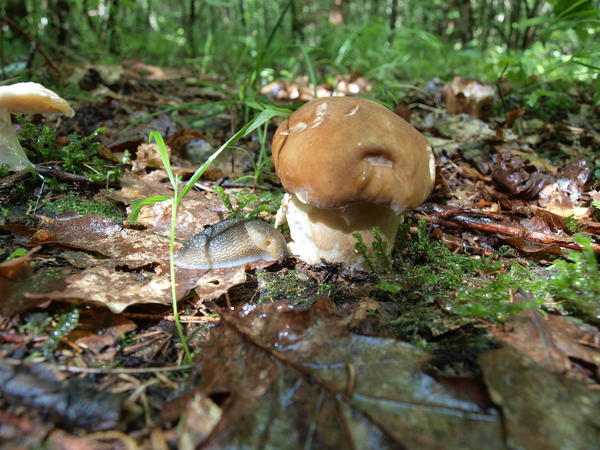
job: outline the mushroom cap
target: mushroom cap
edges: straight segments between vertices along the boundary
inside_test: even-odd
[[[23,82],[4,86],[0,86],[0,108],[16,114],[42,114],[60,112],[69,117],[73,116],[74,112],[68,102],[52,91],[37,83],[31,82]]]
[[[418,206],[432,193],[435,177],[435,162],[432,150],[423,136],[413,127],[386,107],[370,100],[348,97],[329,97],[308,102],[296,111],[278,127],[272,142],[272,156],[276,171],[286,191],[296,195],[302,202],[322,208],[334,208],[360,202],[374,203],[391,207],[396,214]]]

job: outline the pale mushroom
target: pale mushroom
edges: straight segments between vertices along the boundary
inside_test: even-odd
[[[380,104],[369,100],[347,97],[332,97],[311,101],[300,108],[279,126],[273,138],[272,155],[276,171],[286,192],[275,225],[288,221],[292,241],[288,246],[291,253],[310,264],[325,262],[341,262],[351,267],[361,267],[364,262],[355,249],[356,239],[352,234],[359,233],[368,247],[373,241],[372,228],[378,227],[391,252],[402,212],[418,207],[432,193],[435,177],[435,162],[433,152],[424,137],[408,123]]]
[[[7,165],[9,169],[14,171],[24,169],[32,165],[20,144],[10,118],[10,113],[21,114],[41,114],[61,112],[68,117],[74,116],[74,112],[68,102],[52,91],[37,83],[31,82],[24,82],[0,87],[0,165]]]

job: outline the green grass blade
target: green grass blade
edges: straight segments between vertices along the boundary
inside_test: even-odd
[[[317,95],[317,84],[316,73],[313,66],[312,61],[305,46],[301,44],[298,44],[302,52],[304,57],[309,78],[311,84],[313,88],[313,94],[315,98]]]
[[[166,146],[161,134],[157,131],[151,131],[149,134],[149,142],[154,140],[158,148],[162,163],[164,168],[167,173],[172,186],[175,186],[176,183],[174,175],[171,168],[169,156]]]
[[[209,157],[207,161],[197,170],[186,184],[177,198],[177,202],[180,202],[183,198],[193,187],[197,181],[201,178],[203,174],[212,163],[222,152],[241,138],[252,132],[256,129],[276,116],[284,116],[287,114],[278,109],[268,107],[259,114],[251,121],[245,125]]]

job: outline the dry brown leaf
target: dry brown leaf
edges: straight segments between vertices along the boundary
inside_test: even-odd
[[[69,213],[63,213],[49,223],[46,229],[39,231],[51,233],[52,241],[46,240],[42,244],[60,244],[70,247],[92,251],[111,258],[113,263],[126,266],[130,268],[138,268],[150,264],[163,263],[168,260],[169,241],[165,238],[152,233],[126,228],[103,216],[94,214],[85,216]],[[32,240],[36,241],[36,235]]]
[[[566,373],[572,376],[579,377],[572,358],[595,367],[595,372],[590,375],[596,377],[600,376],[600,354],[596,344],[600,342],[600,334],[596,328],[586,325],[578,326],[568,319],[554,315],[543,315],[533,310],[528,310],[515,315],[512,320],[499,329],[492,329],[494,336],[501,341],[516,349],[547,369],[561,373]]]
[[[55,291],[43,294],[25,294],[26,298],[85,302],[107,306],[113,313],[120,313],[131,305],[150,303],[168,305],[172,304],[171,293],[171,285],[168,271],[157,275],[150,272],[129,272],[117,270],[112,261],[83,271],[66,279],[67,288],[60,291]],[[193,288],[200,274],[206,272],[201,270],[195,271],[178,271],[177,282],[177,299],[181,299]]]
[[[156,143],[143,143],[138,145],[135,153],[135,157],[132,162],[132,171],[142,171],[147,168],[162,168],[162,159]],[[171,151],[170,147],[166,146],[166,149],[169,156],[171,155]]]
[[[227,211],[218,194],[213,192],[191,190],[186,196],[179,206],[177,216],[177,239],[185,240],[202,231],[206,225],[211,225],[223,219]],[[129,205],[136,200],[154,196],[172,196],[172,189],[165,172],[157,170],[141,177],[128,173],[121,181],[122,187],[121,191],[111,192],[106,196]],[[171,202],[166,201],[143,206],[138,217],[138,225],[145,227],[148,231],[167,236],[170,230]]]
[[[119,340],[121,336],[136,329],[137,325],[132,321],[120,315],[113,314],[106,310],[92,310],[86,309],[81,312],[77,329],[70,333],[68,337],[74,344],[94,354],[96,358],[106,363],[113,361],[120,346],[115,345]]]

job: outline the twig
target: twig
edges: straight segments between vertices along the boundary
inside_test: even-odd
[[[94,183],[89,177],[66,172],[62,170],[55,166],[46,166],[39,164],[35,166],[35,170],[41,175],[59,179],[63,181],[72,181],[77,182]]]
[[[514,226],[493,222],[489,214],[483,211],[472,211],[452,209],[438,205],[427,205],[427,207],[421,209],[421,211],[427,211],[428,214],[419,215],[415,217],[434,223],[445,225],[449,223],[459,224],[465,227],[482,231],[510,236],[517,237],[530,241],[546,244],[557,244],[563,247],[578,250],[583,250],[582,246],[557,234],[537,232]],[[594,251],[600,253],[600,245],[595,243],[590,243]],[[474,215],[484,216],[484,221],[472,216]]]
[[[190,369],[194,366],[192,364],[173,366],[134,368],[111,368],[79,367],[62,365],[44,364],[46,367],[65,372],[76,373],[105,374],[122,374],[145,373],[152,373],[171,372]],[[0,366],[4,365],[11,366],[32,366],[33,364],[24,363],[21,360],[9,358],[0,359]]]
[[[191,363],[186,365],[159,367],[133,368],[116,368],[112,369],[77,367],[61,365],[51,366],[60,371],[74,373],[103,374],[124,374],[147,373],[152,373],[171,372],[191,369],[193,366]]]

